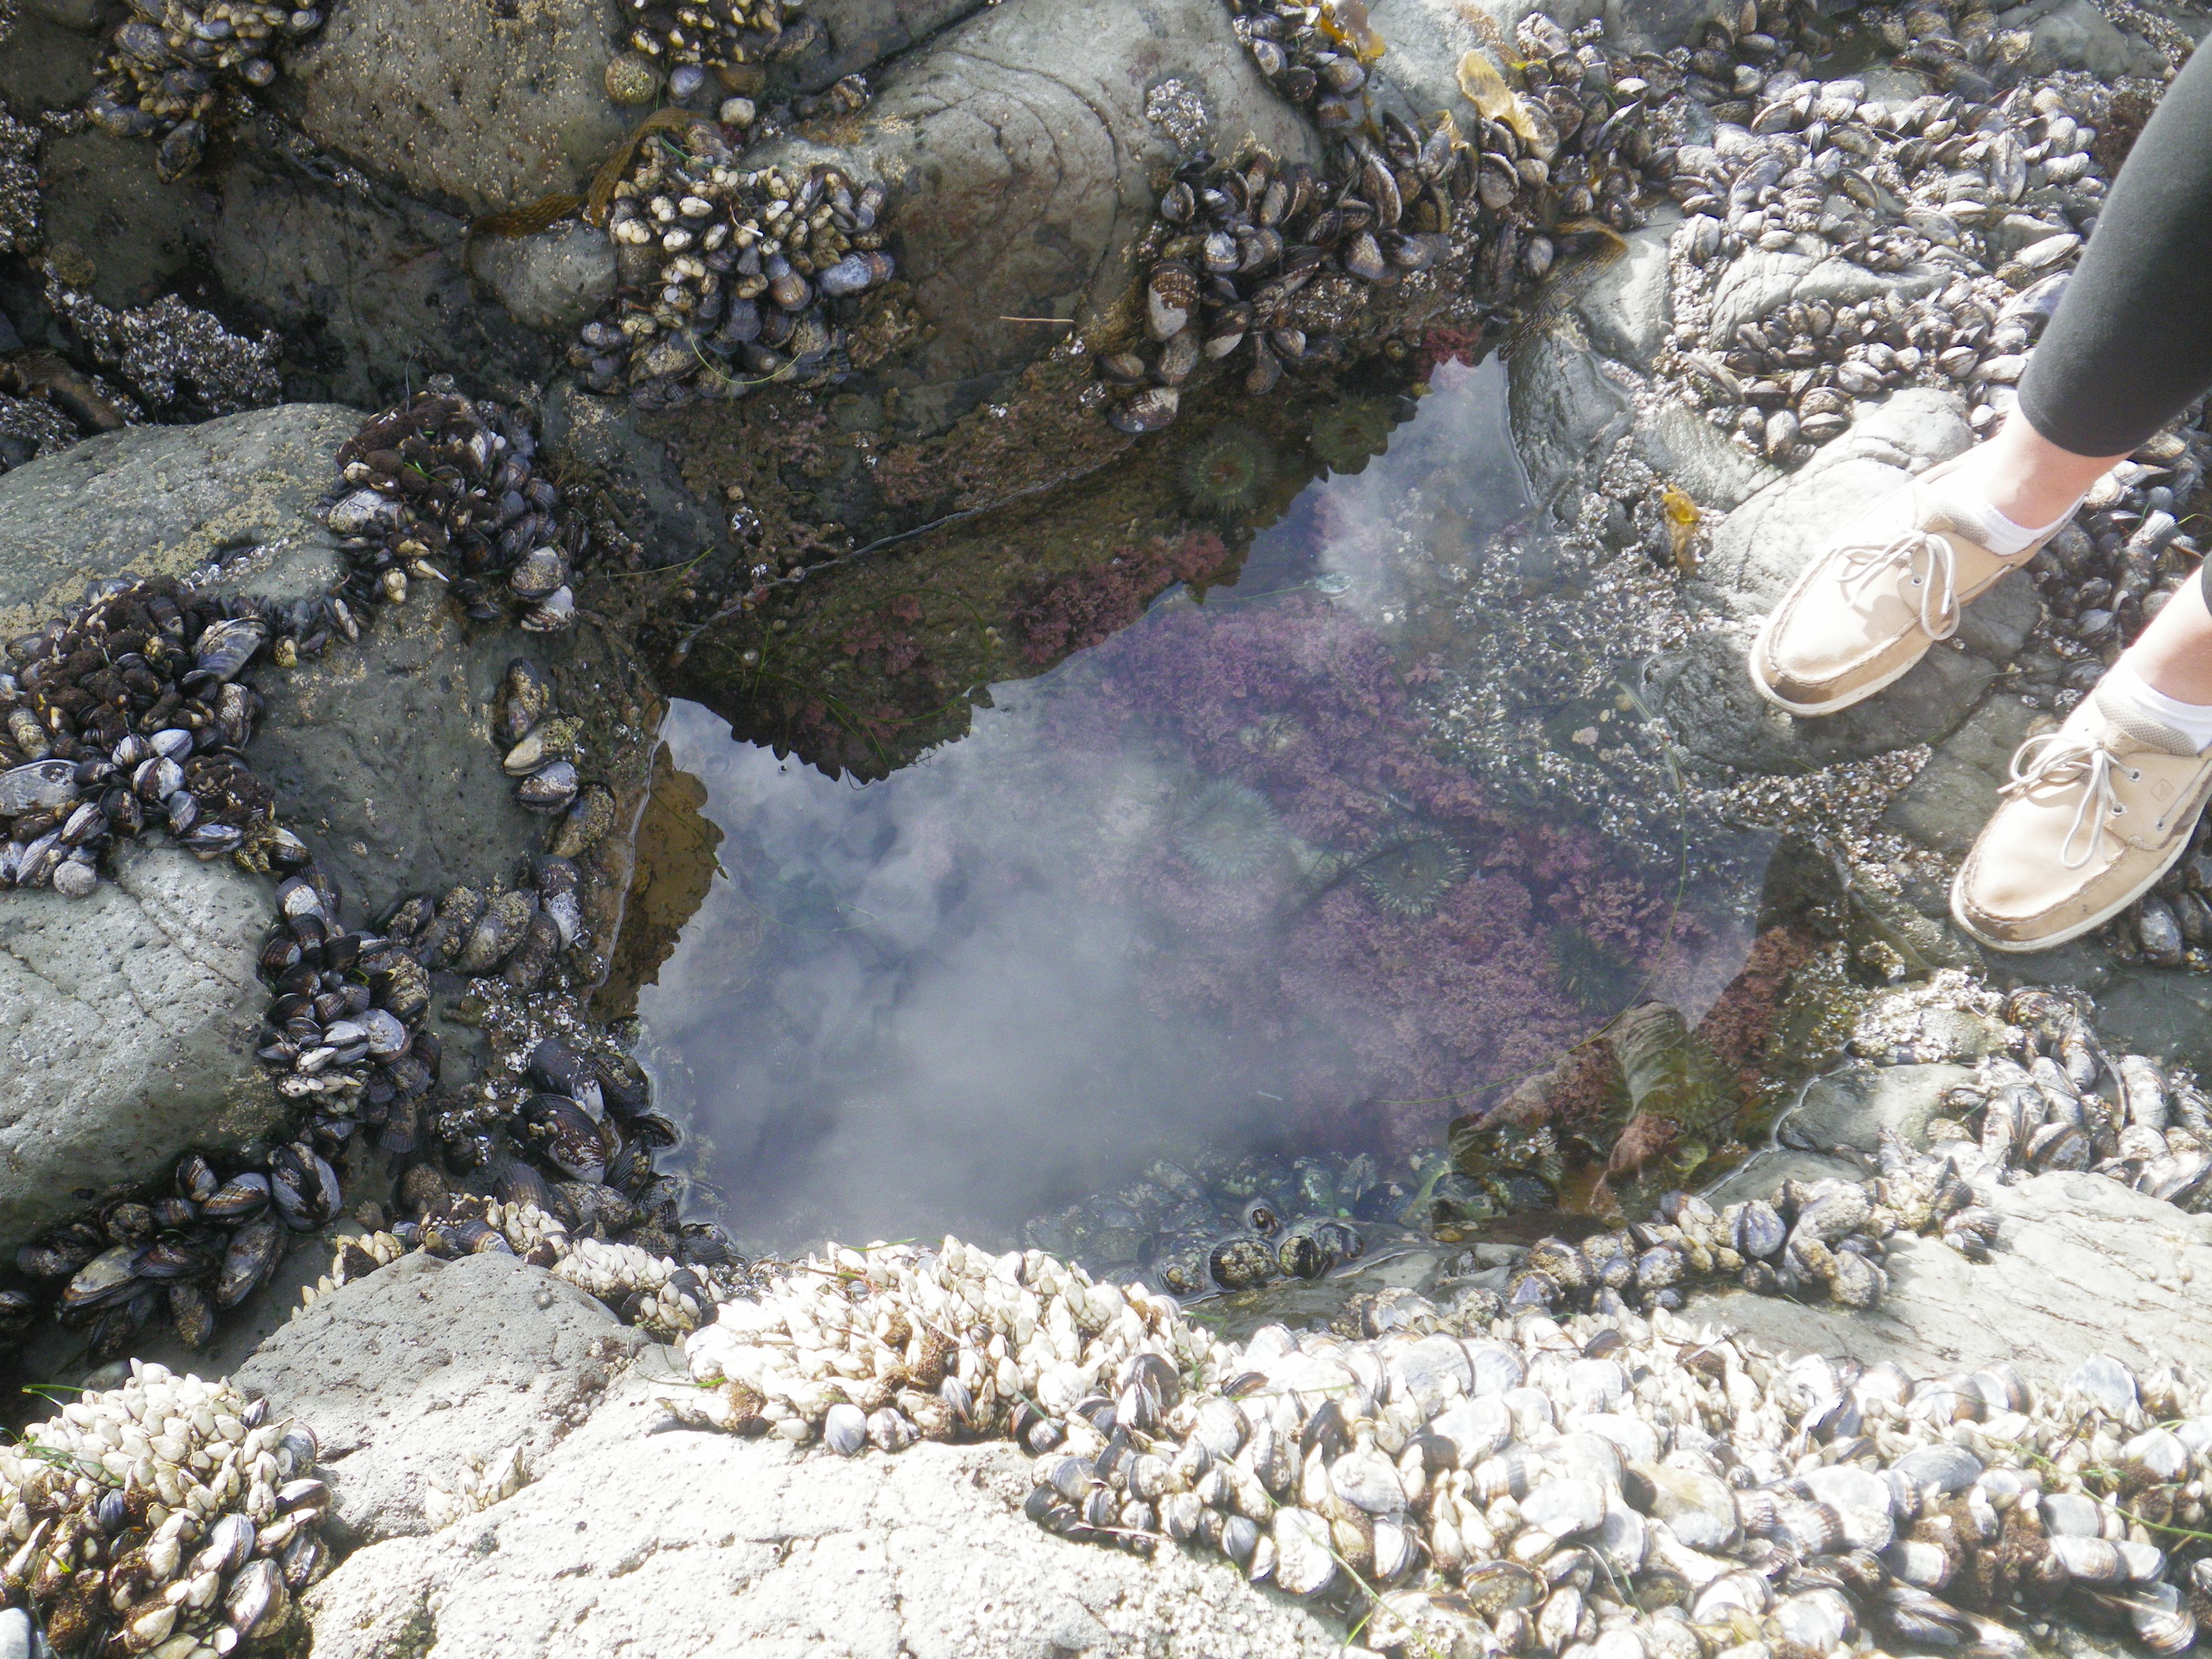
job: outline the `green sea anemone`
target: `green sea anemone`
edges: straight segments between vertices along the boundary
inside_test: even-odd
[[[1215,779],[1194,790],[1182,803],[1176,814],[1172,832],[1173,847],[1194,870],[1217,880],[1239,880],[1259,874],[1278,854],[1285,838],[1280,819],[1266,798],[1234,780]]]
[[[1465,854],[1449,842],[1433,835],[1416,835],[1396,842],[1370,855],[1361,865],[1358,878],[1382,909],[1401,917],[1419,918],[1430,915],[1468,870]]]
[[[1259,508],[1265,501],[1279,471],[1275,450],[1261,433],[1241,422],[1229,422],[1215,426],[1184,454],[1180,477],[1186,498],[1194,510],[1216,519],[1236,520]]]
[[[1550,929],[1546,939],[1553,971],[1560,988],[1588,1013],[1606,1016],[1620,1011],[1637,992],[1642,979],[1638,965],[1617,948],[1594,939],[1577,927],[1561,926]]]
[[[1394,424],[1390,403],[1380,398],[1350,398],[1323,410],[1313,420],[1306,438],[1311,452],[1335,473],[1360,473],[1371,457],[1385,451]]]

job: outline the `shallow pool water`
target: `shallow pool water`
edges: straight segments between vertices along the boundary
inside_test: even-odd
[[[1127,630],[1039,678],[994,686],[969,735],[879,782],[856,787],[731,738],[703,708],[677,704],[663,733],[675,766],[697,779],[721,839],[713,886],[639,1004],[665,1097],[688,1109],[697,1158],[742,1243],[786,1248],[824,1236],[1022,1238],[1024,1222],[1128,1181],[1156,1158],[1190,1166],[1238,1151],[1369,1152],[1387,1172],[1645,996],[1674,1001],[1694,1018],[1741,960],[1742,871],[1717,895],[1692,848],[1617,845],[1556,805],[1505,797],[1446,756],[1424,695],[1452,640],[1501,621],[1481,605],[1438,606],[1436,573],[1494,560],[1549,559],[1507,431],[1503,368],[1443,369],[1417,414],[1362,471],[1316,483],[1255,541],[1234,585],[1166,593]]]

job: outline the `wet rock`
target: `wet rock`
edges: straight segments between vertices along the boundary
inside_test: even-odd
[[[609,8],[586,0],[544,0],[502,19],[490,5],[443,6],[411,0],[350,0],[332,10],[320,32],[288,58],[287,70],[267,94],[317,142],[400,184],[415,195],[452,200],[473,215],[523,204],[555,191],[581,192],[592,172],[635,121],[606,98],[603,79],[613,19]]]
[[[2039,74],[2075,70],[2103,79],[2162,76],[2165,66],[2160,54],[2148,42],[2122,31],[2097,9],[2091,0],[2034,0],[2002,15],[2000,27],[2028,29],[2032,43],[2028,64]]]
[[[1320,160],[1316,134],[1262,79],[1216,0],[1159,0],[1148,5],[1073,9],[1050,0],[1004,0],[940,34],[927,48],[884,70],[870,106],[850,124],[851,142],[830,147],[796,138],[755,151],[751,165],[842,160],[886,184],[901,243],[900,273],[933,334],[884,365],[884,375],[901,388],[901,421],[918,433],[941,429],[1059,338],[1056,332],[1000,319],[1008,316],[1098,316],[1123,297],[1133,278],[1133,247],[1152,222],[1158,180],[1182,155],[1175,137],[1146,115],[1149,96],[1167,79],[1177,78],[1207,112],[1206,145],[1222,155],[1258,144],[1283,159]]]
[[[1696,412],[1679,404],[1667,404],[1637,425],[1635,441],[1638,454],[1664,478],[1683,490],[1704,508],[1727,511],[1734,508],[1781,477],[1776,470],[1749,454]]]
[[[1541,336],[1515,354],[1510,366],[1511,418],[1515,441],[1538,501],[1551,504],[1571,486],[1579,486],[1590,456],[1629,430],[1633,414],[1626,393],[1606,376],[1597,356],[1557,332]]]
[[[1942,1094],[1972,1075],[1966,1066],[1938,1064],[1887,1066],[1855,1066],[1814,1079],[1775,1127],[1778,1146],[1750,1158],[1705,1194],[1716,1206],[1755,1198],[1771,1200],[1784,1180],[1863,1179],[1868,1163],[1856,1153],[1873,1154],[1882,1130],[1893,1129],[1915,1146],[1923,1144],[1927,1121],[1942,1112]]]
[[[2090,1354],[2104,1351],[2139,1369],[2169,1361],[2202,1368],[2212,1355],[2212,1218],[2188,1214],[2100,1176],[2049,1174],[1978,1194],[2002,1218],[1999,1243],[1987,1262],[1972,1263],[1937,1240],[1899,1234],[1889,1241],[1890,1290],[1879,1308],[1866,1313],[1801,1305],[1739,1291],[1694,1297],[1685,1315],[1730,1323],[1765,1342],[1798,1352],[1846,1353],[1866,1364],[1888,1358],[1923,1373],[1966,1370],[2006,1360],[2029,1375],[2065,1376]]]
[[[1968,651],[2000,664],[2012,662],[2040,619],[2043,610],[2033,580],[2025,570],[2015,570],[2002,577],[1962,612],[1957,637]]]
[[[296,1415],[316,1426],[333,1496],[332,1520],[350,1541],[363,1543],[425,1530],[420,1496],[426,1478],[450,1487],[467,1455],[484,1456],[523,1442],[534,1461],[592,1408],[623,1363],[647,1341],[588,1294],[508,1255],[481,1254],[448,1263],[418,1252],[320,1298],[261,1346],[233,1379],[250,1395],[269,1397],[275,1413]]]
[[[327,543],[307,511],[332,477],[331,457],[363,417],[343,406],[301,404],[243,413],[189,427],[140,427],[102,434],[0,477],[0,630],[10,635],[35,626],[80,597],[87,581],[118,574],[179,575],[246,549],[286,540]]]
[[[155,146],[87,128],[80,132],[49,134],[40,156],[45,190],[41,210],[42,231],[50,246],[67,245],[90,257],[96,274],[89,289],[102,304],[120,307],[143,304],[157,296],[193,258],[190,233],[199,216],[195,194],[164,185],[154,169]]]
[[[1668,267],[1668,246],[1679,213],[1654,213],[1650,223],[1627,234],[1627,250],[1600,270],[1573,303],[1592,343],[1600,351],[1638,368],[1646,368],[1663,342],[1672,318]]]
[[[981,9],[987,0],[811,0],[805,14],[821,21],[824,31],[819,44],[795,58],[771,66],[771,86],[788,86],[802,91],[819,91],[845,75],[860,72],[927,40],[937,33]]]
[[[1339,1651],[1341,1638],[1318,1617],[1246,1582],[1234,1566],[1164,1547],[1152,1561],[1054,1539],[1022,1516],[1030,1461],[1011,1444],[920,1444],[893,1457],[870,1453],[849,1460],[688,1430],[647,1432],[663,1416],[639,1389],[622,1392],[550,1454],[520,1494],[441,1534],[385,1542],[356,1553],[306,1598],[318,1659],[364,1659],[403,1650],[435,1659],[614,1659],[615,1655],[786,1651],[820,1655],[1150,1653],[1182,1659],[1245,1652],[1313,1659]]]
[[[515,321],[531,328],[564,335],[595,314],[613,295],[617,275],[614,248],[605,233],[575,221],[533,235],[515,238],[481,237],[471,244],[469,268],[491,289]]]
[[[242,136],[220,176],[219,205],[207,234],[205,258],[231,295],[278,327],[295,346],[284,365],[287,387],[374,408],[399,401],[431,371],[451,370],[471,387],[541,379],[549,348],[484,298],[465,264],[466,222],[390,190],[335,188],[266,151],[249,149]]]
[[[1948,280],[1948,271],[1917,267],[1898,273],[1876,272],[1839,257],[1816,258],[1799,252],[1753,248],[1738,256],[1715,283],[1706,335],[1711,338],[1731,338],[1741,324],[1757,321],[1792,301],[1820,301],[1832,307],[1853,304],[1891,292],[1907,301],[1934,291]]]
[[[1971,718],[1938,747],[1916,778],[1889,807],[1882,823],[1938,851],[1962,855],[1996,805],[1997,791],[2008,778],[2010,757],[2039,720],[2049,718],[2012,695],[1991,696]]]
[[[254,971],[274,900],[269,884],[226,863],[208,864],[168,846],[119,844],[113,878],[79,901],[46,891],[9,892],[0,909],[0,1243],[11,1247],[78,1206],[77,1192],[149,1174],[191,1147],[235,1147],[264,1132],[279,1117],[279,1104],[250,1051],[268,998]]]
[[[0,95],[22,118],[43,108],[76,106],[92,90],[100,48],[95,38],[27,8],[26,15],[17,17],[0,56]]]

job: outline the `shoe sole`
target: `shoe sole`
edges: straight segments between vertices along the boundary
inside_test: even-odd
[[[2029,942],[2006,940],[1992,938],[1978,930],[1962,912],[1958,888],[1964,875],[1964,867],[1953,882],[1950,896],[1950,915],[1954,925],[1984,947],[2007,954],[2028,954],[2055,948],[2070,942],[2101,927],[2142,899],[2179,860],[2187,850],[2192,836],[2185,832],[2179,839],[2174,850],[2130,893],[2087,919],[2045,938]],[[2202,813],[2206,804],[2201,791],[2197,815]],[[2193,830],[2197,814],[2190,819]]]

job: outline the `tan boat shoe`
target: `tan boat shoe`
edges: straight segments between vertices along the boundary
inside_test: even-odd
[[[2048,537],[2014,556],[1991,553],[1951,521],[1929,489],[1960,466],[1963,456],[1934,467],[1885,498],[1806,566],[1762,627],[1747,658],[1750,678],[1764,698],[1794,714],[1813,717],[1838,712],[1881,691],[1906,674],[1934,644],[1955,634],[1961,610],[2006,573],[2032,559]]]
[[[2182,855],[2212,787],[2212,752],[2197,753],[2185,736],[2131,711],[2107,709],[2094,693],[2084,699],[2058,731],[2032,738],[2015,753],[1999,806],[1978,837],[1953,885],[1950,912],[1960,928],[1993,950],[2018,952],[2053,947],[2094,929],[2143,896]]]

